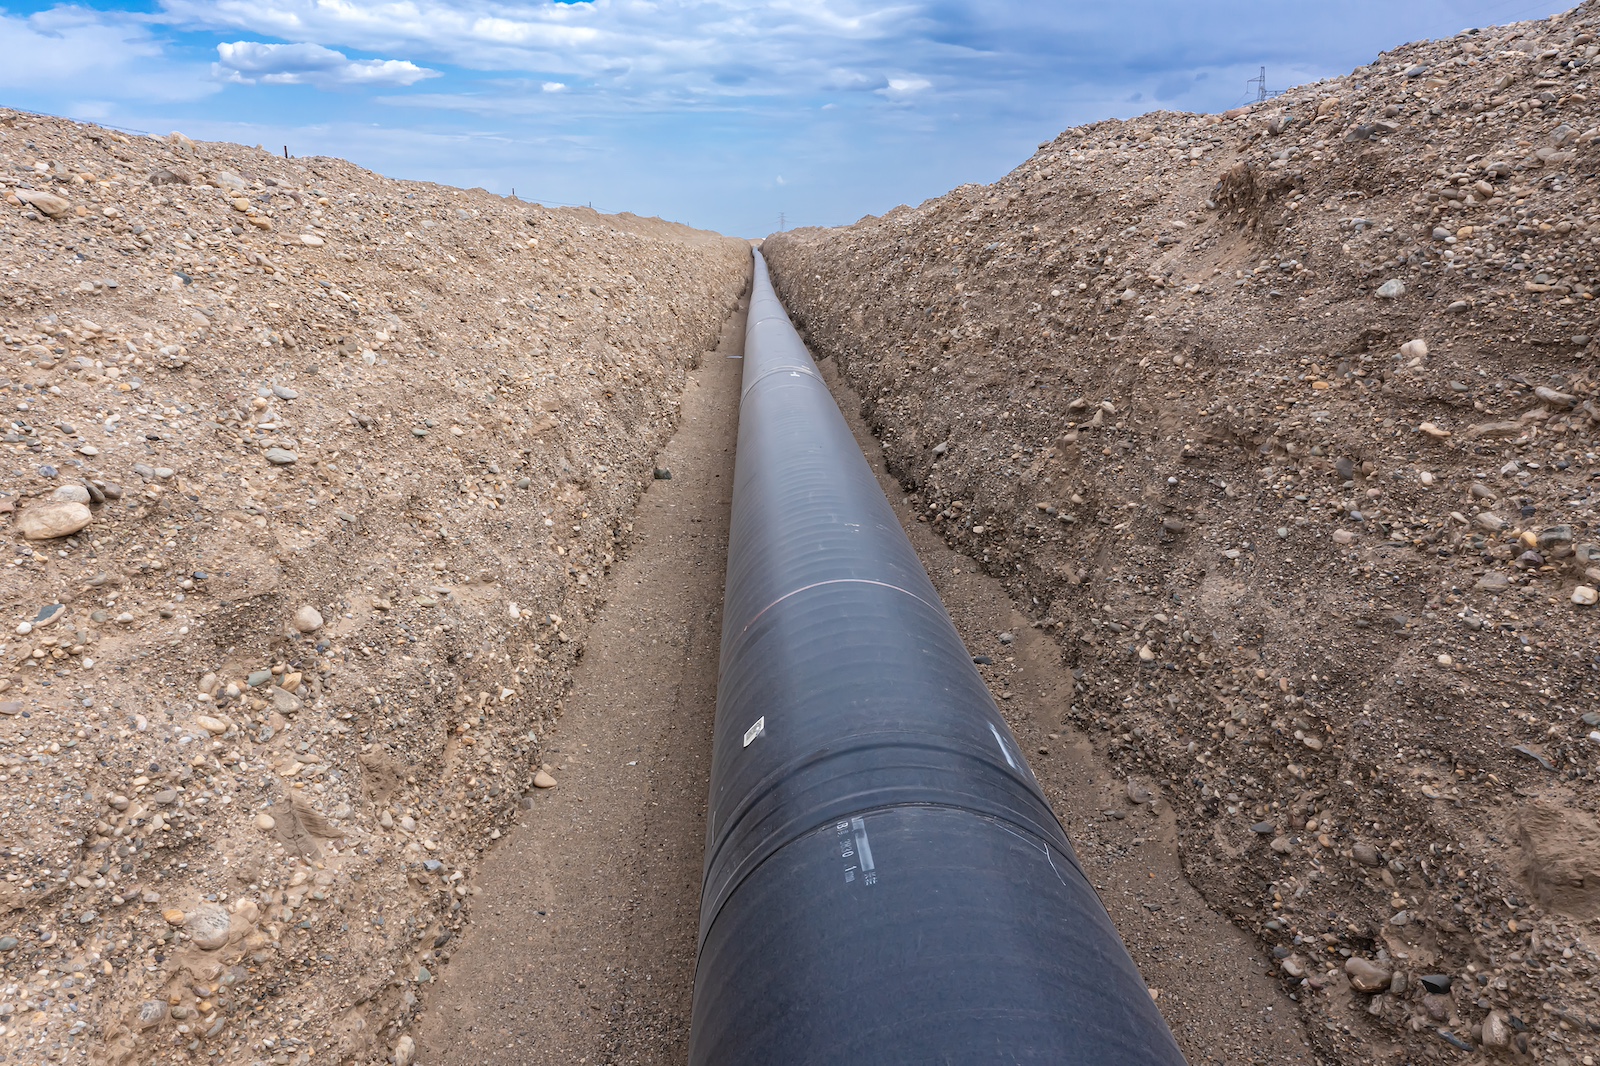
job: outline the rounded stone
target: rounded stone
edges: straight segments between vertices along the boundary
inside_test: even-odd
[[[303,605],[295,613],[293,620],[294,629],[302,633],[312,633],[321,628],[324,623],[323,617],[317,609],[309,605]]]
[[[92,521],[93,515],[87,506],[80,502],[62,500],[33,505],[22,511],[18,519],[18,528],[28,540],[40,540],[64,537],[80,531]]]
[[[1344,970],[1351,984],[1358,992],[1372,993],[1388,990],[1392,976],[1392,970],[1376,962],[1357,956],[1353,956],[1345,962]]]
[[[230,917],[226,909],[220,905],[211,903],[204,903],[188,914],[184,924],[196,946],[204,950],[213,950],[224,946],[228,941],[230,925]]]
[[[91,496],[87,488],[80,484],[66,484],[58,487],[52,492],[50,498],[55,501],[71,502],[82,504],[89,504]]]

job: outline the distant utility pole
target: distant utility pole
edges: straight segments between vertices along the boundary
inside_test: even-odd
[[[786,214],[780,211],[778,228],[780,232],[786,230]]]
[[[289,159],[290,157],[288,149],[286,145],[283,146],[284,158]]]

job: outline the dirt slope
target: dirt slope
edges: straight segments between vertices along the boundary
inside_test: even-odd
[[[420,1063],[436,1066],[560,1066],[583,1063],[680,1065],[687,1060],[706,831],[705,823],[742,360],[746,302],[742,300],[715,350],[693,371],[682,393],[682,421],[659,461],[674,476],[655,483],[633,512],[634,548],[615,568],[610,593],[590,632],[589,652],[575,670],[566,712],[546,744],[561,785],[541,792],[480,870],[481,899],[495,913],[467,929],[414,1031]]]
[[[1600,7],[1591,2],[1561,17],[1406,46],[1355,72],[1228,115],[1155,114],[1067,131],[1007,177],[837,230],[781,233],[765,243],[780,292],[820,356],[835,356],[924,519],[1006,585],[1075,672],[1077,687],[1063,713],[1125,771],[1154,781],[1177,810],[1186,871],[1212,905],[1258,937],[1330,1062],[1409,1061],[1478,1053],[1588,1064],[1600,1048],[1600,837],[1596,773],[1600,758],[1600,563],[1596,289],[1600,289]]]
[[[9,544],[0,584],[0,898],[0,1062],[303,1062],[383,1059],[473,908],[478,861],[529,789],[609,569],[628,544],[627,514],[652,475],[651,457],[673,429],[686,368],[714,343],[747,278],[747,245],[653,220],[549,210],[476,192],[386,179],[333,159],[288,160],[238,146],[149,139],[0,109],[0,331],[3,335],[0,512]]]

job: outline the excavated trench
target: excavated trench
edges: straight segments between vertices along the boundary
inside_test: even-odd
[[[680,1063],[687,1057],[722,600],[746,305],[742,300],[715,350],[694,369],[684,395],[681,426],[656,463],[672,475],[654,484],[634,513],[635,548],[616,568],[564,715],[549,740],[547,764],[558,785],[525,798],[523,816],[480,869],[478,914],[429,992],[416,1034],[420,1063]],[[1174,815],[1157,790],[1118,775],[1064,719],[1074,680],[1052,640],[1032,628],[999,584],[918,522],[859,415],[860,401],[826,361],[822,371],[941,597],[970,649],[1176,1038],[1190,1062],[1313,1062],[1294,1010],[1243,933],[1207,907],[1180,870]]]

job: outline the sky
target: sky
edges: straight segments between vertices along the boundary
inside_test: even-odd
[[[395,178],[429,180],[542,202],[658,216],[744,237],[805,225],[837,225],[1004,175],[1067,126],[1155,110],[1219,111],[1252,100],[1261,66],[1272,90],[1345,73],[1400,43],[1554,13],[1571,4],[1530,0],[1323,0],[1319,3],[1224,0],[557,0],[104,0],[86,3],[0,2],[0,104],[155,134],[259,144],[295,155],[337,155]]]

